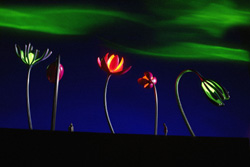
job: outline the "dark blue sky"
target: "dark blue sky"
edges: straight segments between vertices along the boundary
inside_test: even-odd
[[[174,88],[176,78],[180,72],[186,69],[196,69],[205,77],[216,81],[226,87],[230,93],[231,99],[225,102],[225,107],[217,107],[208,101],[201,88],[199,78],[191,73],[185,74],[181,80],[179,90],[184,110],[196,135],[201,136],[240,137],[250,137],[250,121],[249,102],[250,88],[249,63],[245,61],[222,59],[211,60],[200,58],[182,59],[173,57],[149,56],[117,48],[108,44],[106,40],[130,47],[141,49],[150,46],[155,46],[162,41],[155,37],[156,32],[137,23],[128,23],[120,20],[118,28],[108,28],[94,31],[84,35],[58,35],[18,29],[0,26],[0,47],[1,51],[0,72],[1,83],[0,90],[0,128],[15,128],[28,129],[26,109],[26,87],[27,67],[15,54],[14,45],[19,44],[21,48],[30,41],[35,48],[43,51],[47,48],[53,51],[52,57],[34,66],[31,72],[30,84],[31,112],[34,129],[50,130],[54,85],[48,82],[46,78],[46,67],[55,60],[57,55],[61,54],[61,62],[65,70],[64,76],[60,82],[57,114],[56,129],[66,131],[70,123],[74,124],[76,131],[87,132],[100,132],[109,133],[109,128],[105,116],[103,105],[103,92],[107,74],[99,68],[96,57],[103,57],[107,52],[117,54],[125,59],[124,67],[133,66],[129,72],[120,76],[112,76],[109,83],[107,99],[110,118],[116,133],[139,134],[154,134],[154,94],[153,89],[144,89],[137,83],[137,79],[143,76],[144,71],[151,71],[158,81],[157,86],[159,101],[159,134],[163,135],[163,123],[167,124],[169,131],[168,135],[190,135],[183,120],[176,101]],[[186,31],[193,32],[198,31],[195,39],[183,39],[178,36],[178,42],[190,42],[216,44],[220,46],[226,46],[247,51],[248,44],[245,40],[244,34],[249,35],[247,28],[240,28],[229,29],[224,37],[215,37],[191,27],[182,29],[182,33]],[[135,12],[136,6],[140,6],[139,2],[132,6],[119,4],[122,2],[109,4],[105,6],[117,7],[120,11]],[[142,7],[137,14],[149,15],[149,11]],[[167,40],[168,45],[177,42],[173,40]],[[91,5],[102,6],[105,4],[93,3]],[[176,27],[178,33],[181,27]],[[8,8],[8,3],[3,5]],[[123,23],[127,25],[124,29]]]

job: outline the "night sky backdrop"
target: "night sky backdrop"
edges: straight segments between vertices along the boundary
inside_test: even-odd
[[[87,132],[110,133],[105,116],[103,104],[103,97],[105,82],[107,75],[97,64],[97,57],[103,57],[107,52],[117,54],[125,60],[124,67],[133,66],[129,73],[119,76],[112,76],[109,83],[107,96],[109,113],[114,129],[116,133],[135,134],[154,134],[154,113],[155,105],[153,89],[145,89],[137,83],[137,79],[143,76],[144,71],[151,71],[158,81],[157,86],[159,102],[159,123],[158,134],[163,135],[163,122],[167,125],[169,131],[168,135],[175,135],[186,136],[190,135],[179,110],[175,95],[175,81],[180,72],[186,69],[194,69],[198,71],[205,77],[216,81],[225,87],[230,93],[231,99],[225,102],[225,106],[218,107],[208,101],[201,87],[199,79],[194,73],[188,73],[183,76],[179,86],[180,96],[184,110],[194,131],[197,136],[239,137],[250,137],[250,77],[249,73],[250,29],[250,5],[248,1],[230,0],[199,0],[187,1],[183,0],[131,1],[113,1],[108,2],[100,1],[27,1],[0,1],[0,8],[0,86],[0,128],[9,128],[28,129],[28,125],[26,109],[26,80],[28,68],[15,53],[14,45],[17,44],[22,48],[30,42],[35,48],[43,52],[48,48],[54,52],[48,59],[34,66],[31,72],[30,85],[30,93],[31,113],[34,129],[49,130],[51,121],[54,87],[46,78],[46,67],[56,60],[57,55],[61,54],[61,62],[64,67],[64,76],[60,82],[56,126],[56,130],[67,131],[69,124],[73,123],[76,131]]]

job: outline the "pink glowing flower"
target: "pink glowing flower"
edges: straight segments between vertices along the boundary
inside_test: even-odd
[[[57,66],[57,62],[53,62],[53,63],[48,66],[47,65],[47,69],[46,74],[48,79],[51,83],[55,83],[56,79]],[[61,80],[61,77],[62,79],[64,73],[64,69],[62,65],[63,64],[60,64],[59,71],[59,80]]]
[[[104,58],[100,59],[98,56],[97,60],[99,67],[110,75],[110,74],[121,75],[127,73],[131,68],[131,66],[127,68],[124,70],[123,68],[124,60],[122,56],[121,61],[119,61],[119,56],[117,55],[112,54],[110,57],[108,57],[109,53],[107,53]]]
[[[154,75],[150,72],[144,72],[144,76],[143,77],[138,79],[138,83],[143,86],[145,87],[143,88],[152,88],[154,84],[155,85],[157,82],[157,78],[152,76]]]
[[[144,72],[144,76],[143,77],[138,79],[138,83],[143,86],[145,87],[143,88],[152,88],[152,87],[154,88],[155,102],[155,135],[157,135],[158,131],[158,98],[156,86],[157,81],[156,77],[153,77],[153,74],[150,72]]]

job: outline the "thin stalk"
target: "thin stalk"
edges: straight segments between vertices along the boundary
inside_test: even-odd
[[[158,99],[157,90],[155,84],[153,84],[154,89],[155,101],[155,135],[157,135],[158,127]]]
[[[54,94],[53,105],[52,116],[51,127],[51,131],[54,131],[55,130],[56,118],[57,105],[58,97],[58,93],[59,81],[60,65],[60,54],[57,59],[57,65],[56,78],[54,90]]]
[[[110,120],[107,107],[107,97],[106,99],[107,93],[107,89],[109,80],[111,76],[111,75],[110,73],[107,77],[107,78],[104,91],[104,107],[106,118],[107,119],[110,130],[114,135],[115,133]]]
[[[177,77],[175,85],[175,90],[177,102],[183,118],[185,122],[186,126],[187,126],[190,133],[194,138],[195,136],[195,135],[190,125],[183,109],[182,106],[179,95],[179,89],[178,91],[179,82],[181,78],[183,75],[184,74],[188,72],[196,72],[192,70],[186,70],[184,71]]]
[[[167,136],[168,130],[168,129],[165,123],[163,124],[164,126],[164,135]]]
[[[32,126],[32,122],[30,109],[30,105],[29,90],[30,76],[30,75],[32,67],[32,65],[30,65],[28,69],[27,79],[26,90],[26,98],[27,110],[28,122],[30,131],[31,130],[33,129]]]

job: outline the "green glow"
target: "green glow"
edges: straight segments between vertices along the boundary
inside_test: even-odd
[[[25,58],[24,53],[21,49],[21,57],[22,61],[26,64],[31,65],[35,63],[34,61],[35,55],[34,57],[34,53],[28,53],[28,56],[26,57]]]
[[[236,25],[249,24],[249,20],[250,12],[246,13],[247,12],[242,12],[226,6],[222,5],[214,4],[210,4],[209,6],[203,9],[193,13],[185,16],[181,16],[172,22],[179,24],[188,25],[196,27],[202,29],[215,36],[219,36],[223,33],[226,28]]]
[[[21,52],[21,59],[24,63],[28,65],[32,65],[35,64],[36,61],[33,60],[35,60],[35,56],[34,53],[30,53],[32,52],[28,53],[28,56],[24,56],[24,54],[23,50],[19,51]]]
[[[223,89],[223,87],[216,82],[212,80],[206,80],[207,83],[209,83],[209,84],[205,84],[210,87],[212,87],[209,85],[214,85],[212,86],[216,89],[218,89],[218,90],[222,96],[223,98],[223,100],[229,100],[230,98],[230,96],[224,91],[227,91]],[[215,91],[216,90],[212,91],[215,92]]]
[[[212,96],[211,96],[211,93],[215,93],[215,89],[212,88],[210,85],[206,84],[206,86],[205,86],[205,83],[204,82],[202,82],[202,87],[204,89],[207,95],[209,95],[211,99]],[[208,89],[206,88],[207,85]],[[210,92],[211,92],[211,93]]]
[[[143,24],[147,24],[140,21],[140,19],[135,16],[123,12],[108,10],[89,9],[76,7],[53,7],[43,6],[41,7],[24,7],[0,8],[0,26],[4,27],[42,32],[54,34],[59,34],[74,35],[85,34],[89,33],[93,29],[101,28],[100,26],[107,25],[113,23],[117,19],[122,19],[134,22],[140,22]]]
[[[202,88],[204,91],[206,95],[211,101],[220,106],[224,105],[223,101],[225,100],[229,100],[230,97],[226,89],[225,89],[220,85],[214,81],[212,80],[206,80],[201,83]]]
[[[26,64],[27,64],[26,61],[27,63],[25,56],[24,58],[24,54],[23,50],[20,51],[21,55],[20,53],[21,57],[21,60]]]
[[[222,106],[224,103],[220,100],[222,99],[220,99],[214,94],[216,94],[218,93],[214,90],[216,89],[214,89],[210,86],[206,84],[206,87],[205,84],[203,81],[201,84],[204,91],[208,98],[213,101],[220,106]],[[208,89],[206,88],[207,85]],[[217,98],[214,97],[216,96]]]
[[[187,59],[206,60],[235,60],[240,61],[249,62],[249,59],[248,52],[244,50],[240,49],[236,49],[219,46],[209,45],[194,43],[176,43],[176,44],[164,47],[151,48],[147,48],[147,50],[143,50],[132,48],[127,47],[120,45],[115,44],[113,43],[109,43],[109,46],[125,52],[136,54],[153,56],[157,56],[169,58],[175,58],[189,60]]]
[[[160,0],[156,2],[148,1],[148,7],[154,15],[159,16],[151,24],[153,25],[154,33],[154,38],[140,40],[139,42],[144,42],[144,40],[150,40],[151,44],[144,47],[140,47],[129,44],[131,43],[126,44],[122,41],[117,41],[107,42],[110,47],[130,53],[143,55],[164,57],[167,58],[174,58],[186,60],[233,60],[249,62],[249,52],[242,49],[230,48],[221,43],[223,34],[231,27],[235,26],[250,25],[250,12],[240,9],[240,7],[235,5],[232,1],[228,0],[216,1],[208,1],[204,0],[198,1],[170,0],[168,1]],[[119,44],[123,42],[123,46]]]
[[[157,11],[154,8],[153,10],[164,18],[166,18],[162,20],[157,22],[157,26],[163,27],[174,26],[180,26],[191,27],[203,30],[212,35],[216,37],[220,37],[227,28],[238,25],[249,25],[249,21],[250,13],[249,11],[242,10],[237,8],[238,7],[228,0],[222,1],[214,1],[217,3],[211,3],[208,1],[204,1],[197,3],[197,1],[192,3],[186,1],[185,8],[180,10],[176,5],[174,9],[168,9]],[[169,19],[169,17],[174,17],[173,19]],[[164,5],[169,5],[168,3]],[[173,2],[176,3],[176,1]]]
[[[8,8],[0,8],[0,26],[5,27],[25,30],[29,30],[56,34],[68,34],[72,35],[87,34],[94,29],[99,29],[103,26],[111,24],[118,20],[125,20],[138,23],[158,30],[164,28],[183,26],[184,29],[190,27],[203,30],[214,36],[218,37],[228,28],[237,25],[249,25],[249,20],[250,12],[239,9],[229,0],[219,1],[215,3],[209,3],[209,1],[173,1],[160,1],[160,4],[155,5],[151,1],[147,2],[149,14],[142,14],[127,12],[123,12],[110,9],[103,10],[96,6],[94,7],[84,7],[80,5],[67,7],[68,6],[57,6],[59,7],[48,6],[32,7],[34,6],[19,7],[11,6]],[[160,15],[160,19],[156,19],[156,16]],[[182,4],[182,8],[178,7]]]
[[[212,1],[202,0],[198,1],[192,0],[188,1],[180,0],[160,0],[156,3],[148,0],[143,7],[143,13],[139,10],[133,12],[124,10],[120,11],[108,6],[104,9],[99,6],[84,6],[79,4],[74,6],[24,6],[20,7],[14,6],[10,6],[7,8],[0,8],[0,27],[2,27],[61,35],[97,35],[101,38],[105,38],[113,41],[109,46],[121,51],[136,54],[169,58],[174,58],[186,60],[191,60],[195,59],[204,60],[233,60],[249,62],[248,52],[245,50],[225,47],[221,39],[224,32],[234,26],[250,26],[250,12],[242,9],[239,5],[235,5],[231,0]],[[105,31],[104,36],[97,31]],[[138,31],[138,35],[129,33]],[[124,38],[125,35],[132,38]],[[120,33],[112,33],[115,31]],[[129,24],[133,26],[126,26]]]
[[[33,51],[33,47],[30,43],[27,45],[25,45],[25,51],[21,50],[19,46],[16,43],[15,48],[15,49],[17,56],[21,58],[22,61],[26,64],[30,66],[34,65],[42,61],[47,59],[52,53],[53,52],[48,50],[50,49],[48,49],[41,55],[43,56],[38,57],[39,55],[39,50],[37,50]]]

